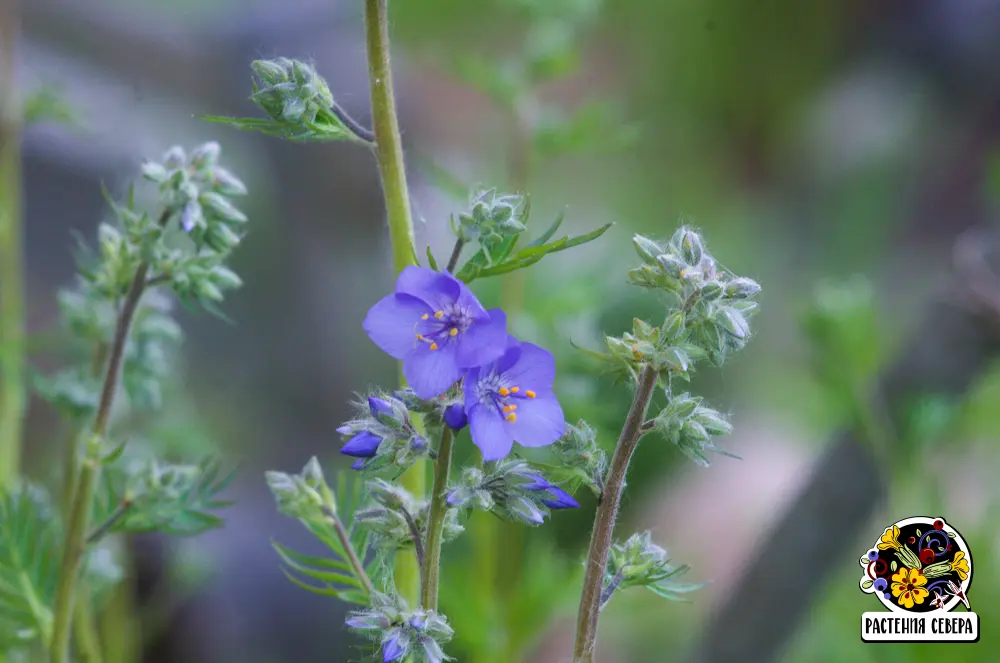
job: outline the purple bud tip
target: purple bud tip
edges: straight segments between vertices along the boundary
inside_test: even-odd
[[[344,425],[336,429],[336,432],[341,435],[349,435],[353,430],[349,425]]]
[[[369,408],[372,415],[376,420],[382,420],[382,417],[386,417],[390,419],[394,419],[394,411],[391,403],[387,400],[375,397],[369,397],[368,400]]]
[[[533,474],[531,475],[527,475],[523,477],[531,482],[520,487],[523,489],[529,491],[538,491],[547,490],[553,486],[542,476],[538,474]]]
[[[357,471],[363,470],[366,464],[367,458],[359,458],[353,462],[351,466],[351,470],[359,470]]]
[[[410,439],[410,445],[411,449],[418,452],[422,452],[428,448],[428,444],[426,439],[420,436],[416,435]]]
[[[553,499],[543,499],[542,502],[551,509],[563,509],[580,508],[579,503],[567,492],[555,486],[550,486],[547,492],[551,495]]]
[[[454,431],[460,431],[467,425],[468,421],[464,406],[460,403],[454,403],[445,409],[443,417],[446,424]]]
[[[421,630],[425,627],[426,623],[424,619],[420,616],[414,615],[410,621],[410,626],[417,630]]]
[[[373,434],[367,431],[361,431],[352,437],[341,449],[341,453],[350,456],[362,458],[369,458],[375,455],[382,440],[379,436]]]
[[[459,491],[455,490],[450,492],[446,497],[446,501],[449,506],[456,506],[462,502],[461,497]]]
[[[405,653],[405,649],[400,643],[398,637],[394,637],[383,645],[383,662],[388,663],[400,659]]]

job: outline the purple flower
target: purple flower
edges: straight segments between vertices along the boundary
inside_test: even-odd
[[[368,401],[369,409],[373,418],[379,421],[383,421],[383,418],[393,421],[395,420],[395,415],[393,407],[390,402],[380,398],[369,396]]]
[[[555,376],[555,362],[552,354],[534,344],[518,342],[513,336],[509,336],[504,354],[495,361],[469,371],[465,380],[465,408],[468,415],[472,439],[482,452],[485,461],[498,460],[508,455],[515,440],[524,447],[539,447],[553,443],[563,434],[565,427],[563,411],[552,390]]]
[[[542,503],[551,509],[564,509],[579,508],[580,506],[576,500],[568,493],[564,490],[556,486],[549,486],[546,492],[553,497],[550,499],[542,499]]]
[[[468,419],[466,414],[464,405],[460,403],[454,403],[446,408],[443,414],[443,418],[445,422],[450,428],[456,432],[462,430],[467,424]]]
[[[351,469],[359,471],[364,469],[368,459],[364,458],[358,458],[351,464]]]
[[[394,635],[383,645],[383,663],[389,663],[397,660],[406,654],[406,649],[401,642],[399,637]]]
[[[363,324],[365,331],[377,346],[394,358],[402,360],[404,376],[416,395],[425,400],[443,393],[462,377],[463,371],[495,360],[504,352],[506,332],[506,315],[499,309],[486,311],[467,287],[449,274],[412,266],[404,269],[399,275],[394,293],[382,299],[371,308]]]
[[[341,453],[350,456],[361,458],[369,458],[375,456],[379,446],[382,442],[382,438],[368,431],[361,431],[352,437],[341,449]]]
[[[564,490],[550,483],[542,476],[537,474],[523,476],[531,482],[520,486],[523,490],[535,492],[543,492],[548,493],[549,497],[543,497],[541,500],[544,505],[552,509],[559,509],[580,508],[578,502],[568,493]]]

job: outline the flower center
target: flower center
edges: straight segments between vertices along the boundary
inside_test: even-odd
[[[515,401],[535,398],[536,394],[533,390],[523,389],[517,385],[513,385],[502,376],[492,372],[489,376],[482,376],[477,385],[477,397],[480,403],[494,407],[504,420],[512,423],[516,421],[518,405]]]
[[[415,326],[415,336],[417,341],[429,344],[429,350],[437,350],[453,340],[458,341],[457,337],[468,329],[473,321],[467,312],[456,306],[449,306],[432,314],[424,314],[417,322]]]

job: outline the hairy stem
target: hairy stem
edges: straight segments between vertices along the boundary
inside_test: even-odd
[[[343,547],[348,558],[348,562],[351,566],[356,576],[361,582],[364,587],[365,592],[369,595],[374,591],[373,585],[365,570],[363,563],[358,557],[350,540],[348,533],[340,519],[334,511],[327,507],[323,507],[323,511],[330,520],[334,528],[337,537]]]
[[[79,572],[86,545],[86,540],[94,491],[99,477],[102,445],[106,435],[123,363],[126,344],[133,319],[143,294],[149,269],[149,263],[142,263],[137,270],[119,313],[111,346],[97,411],[78,476],[75,482],[75,489],[68,520],[53,612],[53,630],[50,658],[51,663],[66,663],[69,648],[70,630]],[[168,218],[168,213],[164,212],[161,223]]]
[[[445,270],[449,273],[453,273],[456,267],[465,243],[463,239],[458,238],[454,246]]]
[[[18,95],[14,94],[15,46],[18,28],[18,1],[14,0],[0,7],[0,90],[4,90],[0,97],[0,488],[13,479],[19,471],[20,461],[22,426],[26,405],[24,377],[24,344],[23,253],[21,209],[21,173],[20,140],[21,108]]]
[[[619,438],[606,479],[604,492],[598,506],[587,559],[584,583],[579,610],[573,661],[577,663],[593,663],[604,577],[613,540],[614,527],[620,505],[629,463],[641,436],[641,428],[657,382],[657,371],[647,364],[640,374],[634,399]]]
[[[436,610],[438,602],[440,570],[440,562],[445,514],[447,509],[446,496],[452,458],[453,431],[445,425],[442,435],[435,466],[433,490],[431,498],[427,530],[427,542],[424,569],[424,581],[422,587],[421,606],[425,609]]]
[[[133,504],[132,500],[126,499],[120,503],[104,522],[99,525],[87,536],[86,541],[87,545],[93,545],[99,542],[128,512],[131,508]]]
[[[425,556],[422,536],[415,520],[409,510],[404,506],[400,506],[400,508],[411,534],[415,549],[415,554],[418,565],[422,570],[425,568],[424,565]],[[423,570],[421,574],[423,582]]]
[[[416,265],[415,242],[404,162],[391,75],[387,0],[365,0],[364,6],[370,92],[376,155],[382,183],[392,248],[394,269],[397,274],[407,266]],[[395,578],[397,589],[412,604],[416,604],[420,594],[420,569],[411,556],[401,554],[396,557]],[[403,488],[419,499],[426,491],[425,465],[422,461],[416,463],[402,478]]]

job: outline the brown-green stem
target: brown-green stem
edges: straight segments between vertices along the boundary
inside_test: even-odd
[[[97,411],[77,478],[67,524],[53,612],[53,631],[50,655],[50,663],[66,663],[79,573],[85,549],[94,492],[100,473],[101,455],[119,382],[128,337],[134,317],[145,289],[150,265],[143,262],[136,271],[119,313],[110,350]],[[167,219],[166,211],[160,221]]]
[[[397,274],[406,267],[417,264],[411,211],[391,74],[387,0],[365,0],[365,21],[370,93],[376,156],[381,178],[389,228],[394,267]],[[396,560],[395,577],[397,589],[412,604],[418,600],[420,592],[420,569],[411,556],[400,554]],[[425,467],[423,462],[419,462],[402,477],[402,486],[418,499],[425,493]]]
[[[646,365],[640,373],[634,399],[619,438],[608,472],[602,497],[598,506],[587,559],[584,582],[579,609],[573,663],[593,663],[596,643],[598,621],[608,560],[613,541],[614,528],[625,484],[629,463],[642,435],[642,427],[658,378],[658,373],[652,366]]]
[[[444,523],[447,508],[446,495],[451,466],[453,434],[449,427],[445,426],[443,431],[435,465],[434,480],[427,525],[427,542],[424,559],[421,605],[425,610],[437,610],[440,572],[440,562]]]

